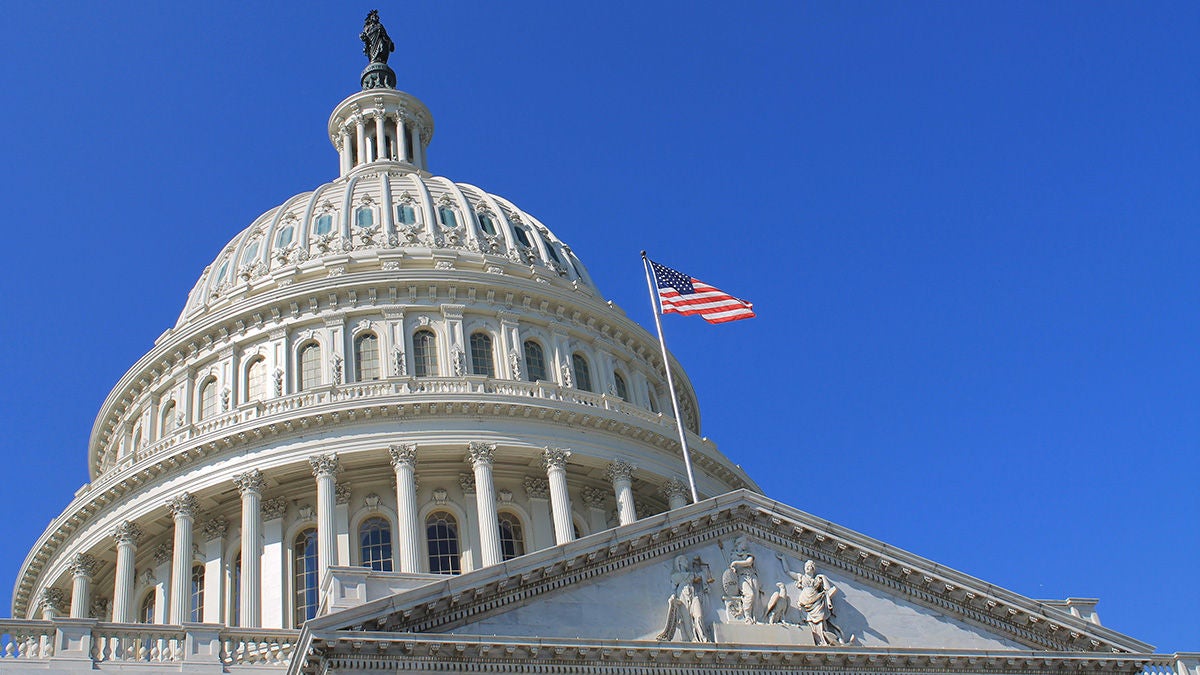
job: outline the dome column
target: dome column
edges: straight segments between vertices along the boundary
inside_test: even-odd
[[[116,565],[114,581],[112,621],[119,623],[134,623],[134,606],[135,568],[134,562],[137,544],[143,533],[135,523],[127,520],[118,524],[112,531],[112,536],[116,541]]]
[[[408,133],[406,122],[406,117],[402,112],[395,115],[394,121],[396,132],[396,147],[398,160],[402,162],[410,162],[409,146],[410,140]]]
[[[191,573],[193,535],[192,530],[194,516],[197,506],[195,498],[189,493],[185,492],[166,503],[174,519],[174,536],[172,554],[172,570],[169,605],[169,623],[178,625],[190,620],[189,588]]]
[[[72,576],[72,589],[70,611],[70,618],[88,618],[90,604],[91,582],[97,566],[95,558],[89,554],[79,553],[74,556],[70,562],[69,569]]]
[[[673,478],[661,487],[661,492],[668,498],[668,508],[672,510],[687,506],[690,502],[688,490],[688,486],[677,478]]]
[[[235,476],[233,482],[241,495],[241,554],[240,585],[238,590],[239,604],[239,624],[244,627],[259,627],[261,623],[261,565],[262,543],[261,530],[262,526],[261,497],[266,482],[261,472],[256,469]]]
[[[361,116],[355,118],[356,134],[356,159],[355,166],[366,163],[366,151],[365,128],[364,121]]]
[[[625,525],[637,521],[637,516],[632,493],[632,473],[635,468],[623,459],[618,459],[608,465],[607,474],[612,483],[617,503],[619,525]]]
[[[335,475],[340,472],[340,464],[336,452],[309,458],[309,460],[317,485],[317,501],[318,574],[318,585],[322,582],[330,566],[338,565],[336,527],[335,523],[336,493]]]
[[[499,536],[498,515],[496,504],[496,494],[493,479],[492,469],[496,444],[477,442],[471,442],[468,447],[468,459],[473,465],[475,480],[477,509],[479,521],[479,531],[483,566],[499,564],[503,559]]]
[[[376,147],[375,160],[381,160],[388,159],[385,130],[385,117],[383,111],[377,111],[374,116],[376,131]]]
[[[421,571],[420,538],[420,528],[416,496],[416,477],[415,473],[416,443],[395,444],[389,447],[392,466],[395,472],[396,486],[398,531],[400,539],[398,561],[401,572],[416,573]]]
[[[345,127],[339,129],[337,148],[339,155],[341,170],[340,175],[345,175],[352,167],[349,133]]]
[[[574,540],[574,530],[571,514],[571,507],[566,478],[566,464],[572,453],[569,449],[547,447],[542,454],[548,477],[556,543],[563,544]]]

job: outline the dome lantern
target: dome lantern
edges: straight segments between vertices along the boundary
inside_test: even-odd
[[[427,171],[426,151],[433,132],[432,117],[424,104],[414,97],[395,89],[396,75],[387,63],[389,54],[396,48],[379,20],[377,10],[372,10],[367,16],[361,37],[369,62],[360,77],[362,90],[341,102],[331,115],[328,126],[330,140],[339,153],[341,177],[345,177],[361,167],[383,163],[394,164],[397,171]]]

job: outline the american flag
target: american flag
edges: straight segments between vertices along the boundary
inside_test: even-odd
[[[681,272],[649,260],[652,267],[662,309],[662,313],[677,313],[685,315],[699,314],[702,318],[711,323],[720,323],[755,317],[752,303],[734,297],[718,289]]]

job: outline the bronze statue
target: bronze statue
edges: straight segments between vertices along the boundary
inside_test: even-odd
[[[387,63],[390,53],[395,50],[395,45],[388,35],[386,30],[379,21],[378,10],[371,10],[365,19],[363,31],[360,37],[364,44],[364,53],[369,59],[370,63]]]

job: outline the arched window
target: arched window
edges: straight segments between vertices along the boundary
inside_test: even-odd
[[[426,520],[429,572],[436,574],[460,574],[458,525],[457,520],[451,513],[444,511],[437,511],[430,514]]]
[[[138,619],[140,623],[151,624],[155,622],[155,609],[156,589],[151,589],[144,597],[139,608]]]
[[[230,606],[229,613],[231,626],[240,626],[240,603],[242,555],[240,550],[234,559],[230,576]]]
[[[614,371],[613,375],[616,395],[623,400],[628,400],[628,392],[626,383],[622,375],[618,372]]]
[[[362,522],[358,528],[361,565],[377,571],[393,571],[391,538],[391,529],[388,521],[380,517],[372,517]]]
[[[365,333],[355,338],[354,347],[356,374],[356,381],[361,382],[380,379],[380,365],[378,339],[374,333]]]
[[[217,382],[215,377],[210,377],[202,383],[200,390],[200,408],[198,418],[202,420],[211,418],[218,413],[218,401]]]
[[[576,388],[585,391],[593,392],[588,361],[581,353],[575,353],[572,357],[572,366],[574,373]]]
[[[268,380],[266,362],[265,358],[260,356],[251,361],[246,371],[245,398],[245,402],[260,401],[267,399]]]
[[[522,525],[520,520],[515,514],[508,512],[501,512],[498,516],[499,533],[503,559],[506,561],[525,554],[525,544]]]
[[[190,620],[195,623],[201,623],[203,616],[205,584],[205,567],[201,564],[194,564],[191,569],[190,590]]]
[[[492,342],[490,335],[483,333],[473,333],[470,338],[471,362],[472,374],[477,375],[483,375],[489,377],[495,376]]]
[[[302,347],[299,355],[300,367],[299,380],[296,387],[302,391],[322,384],[321,349],[317,343],[313,342]]]
[[[318,607],[318,581],[317,532],[316,528],[310,528],[299,532],[294,541],[293,552],[293,565],[295,600],[294,605],[294,627],[299,627],[306,621],[314,617]]]
[[[143,437],[140,424],[134,431],[131,440],[131,447],[130,449],[131,453],[136,453],[141,446]]]
[[[648,391],[647,395],[649,406],[650,411],[654,413],[659,413],[660,411],[655,393],[652,391]]]
[[[544,354],[542,346],[534,340],[528,340],[524,342],[523,348],[527,374],[527,379],[532,382],[542,380],[546,380],[546,374]]]
[[[436,337],[431,330],[419,330],[413,336],[414,376],[419,377],[427,377],[436,376],[438,371],[436,345]]]
[[[174,432],[176,428],[175,418],[176,406],[174,399],[168,401],[163,405],[160,417],[160,436],[165,436]]]

